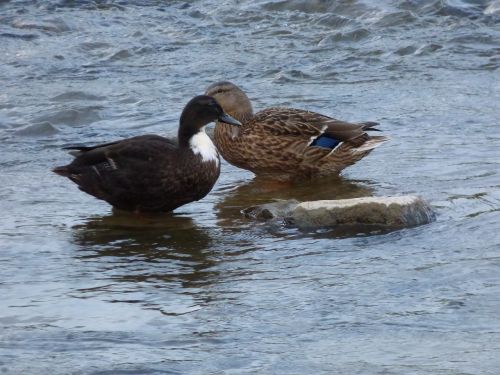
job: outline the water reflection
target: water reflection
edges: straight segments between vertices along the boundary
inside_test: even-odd
[[[230,227],[241,224],[241,221],[246,221],[240,211],[246,208],[279,200],[295,200],[299,201],[353,198],[371,196],[374,189],[370,188],[371,181],[350,180],[340,176],[332,176],[310,181],[303,181],[288,185],[277,183],[271,183],[263,179],[256,178],[246,183],[241,184],[235,188],[233,186],[221,189],[224,196],[220,202],[215,206],[219,221],[219,225],[226,227]]]
[[[205,287],[219,278],[218,271],[213,269],[216,262],[212,240],[208,232],[197,227],[191,218],[173,215],[151,216],[139,216],[121,213],[114,213],[110,215],[90,218],[85,223],[73,227],[73,241],[78,247],[75,257],[83,265],[82,272],[93,274],[95,280],[101,281],[97,287],[81,288],[76,291],[75,297],[86,298],[100,294],[115,298],[110,302],[139,302],[150,308],[158,309],[166,315],[171,310],[181,314],[190,311],[190,307],[173,306],[178,302],[160,307],[151,297],[157,298],[158,290],[164,290],[168,293],[190,295],[188,305],[192,306],[211,299],[207,293],[199,293]],[[192,298],[197,299],[194,304]]]

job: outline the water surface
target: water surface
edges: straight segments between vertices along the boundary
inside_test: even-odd
[[[48,1],[1,1],[0,6],[0,140],[0,293],[0,370],[10,374],[140,374],[497,374],[500,367],[500,234],[500,147],[499,126],[500,4],[497,0],[349,1],[264,0],[254,1]],[[221,78],[234,81],[247,91],[257,109],[275,104],[313,110],[347,120],[375,120],[392,140],[340,176],[279,191],[268,189],[246,172],[224,163],[221,178],[210,195],[163,218],[135,218],[113,214],[108,205],[82,193],[68,181],[49,172],[53,166],[70,162],[60,146],[71,143],[95,143],[147,133],[175,136],[179,114],[187,100]],[[437,221],[429,225],[376,236],[339,237],[326,230],[307,232],[248,220],[239,213],[245,207],[277,198],[307,200],[418,193],[436,206]]]

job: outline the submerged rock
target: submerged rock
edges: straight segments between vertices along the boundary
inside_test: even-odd
[[[357,232],[398,229],[426,224],[435,220],[435,215],[429,204],[421,198],[416,196],[397,196],[395,197],[370,197],[336,200],[328,200],[310,201],[299,203],[293,200],[289,201],[281,201],[248,208],[244,212],[247,217],[267,220],[272,219],[281,219],[288,225],[304,228],[335,227],[356,228]]]
[[[276,219],[274,218],[282,219],[290,213],[300,202],[296,200],[293,199],[289,200],[282,200],[271,203],[264,204],[250,207],[243,210],[243,213],[246,217],[256,219],[263,220]]]

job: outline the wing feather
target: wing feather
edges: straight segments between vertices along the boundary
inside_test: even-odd
[[[365,131],[375,130],[377,123],[373,122],[352,123],[340,120],[313,112],[297,109],[273,107],[256,113],[252,120],[244,125],[243,134],[252,132],[261,132],[277,136],[292,137],[304,137],[304,143],[310,143],[310,140],[325,134],[340,141],[347,142],[352,142],[356,144],[364,142],[367,136]]]

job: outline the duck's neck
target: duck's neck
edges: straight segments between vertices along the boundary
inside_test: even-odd
[[[219,157],[218,152],[214,144],[210,138],[206,133],[204,127],[190,138],[189,143],[189,147],[192,152],[196,155],[200,156],[203,162],[208,162],[213,161],[218,165],[219,161]]]
[[[228,110],[227,113],[231,116],[236,119],[243,124],[243,126],[236,126],[230,125],[225,123],[217,122],[216,131],[222,129],[226,136],[228,136],[233,139],[239,136],[239,134],[243,127],[244,127],[244,124],[251,120],[253,116],[253,110],[250,103],[248,103],[248,106],[239,107],[238,109]]]
[[[187,148],[190,146],[190,142],[191,138],[201,131],[205,132],[204,131],[204,124],[201,123],[199,119],[197,119],[195,115],[187,111],[183,111],[180,118],[180,123],[178,131],[178,143],[181,148]]]
[[[180,120],[180,124],[178,132],[178,141],[180,149],[189,150],[196,155],[200,155],[203,162],[214,161],[218,166],[219,158],[218,153],[216,148],[212,141],[205,132],[205,124],[196,119],[196,117],[188,113],[183,113]]]
[[[253,109],[249,99],[245,95],[245,101],[242,98],[232,105],[229,106],[229,108],[224,108],[227,113],[239,121],[243,124],[248,121],[253,117]]]

